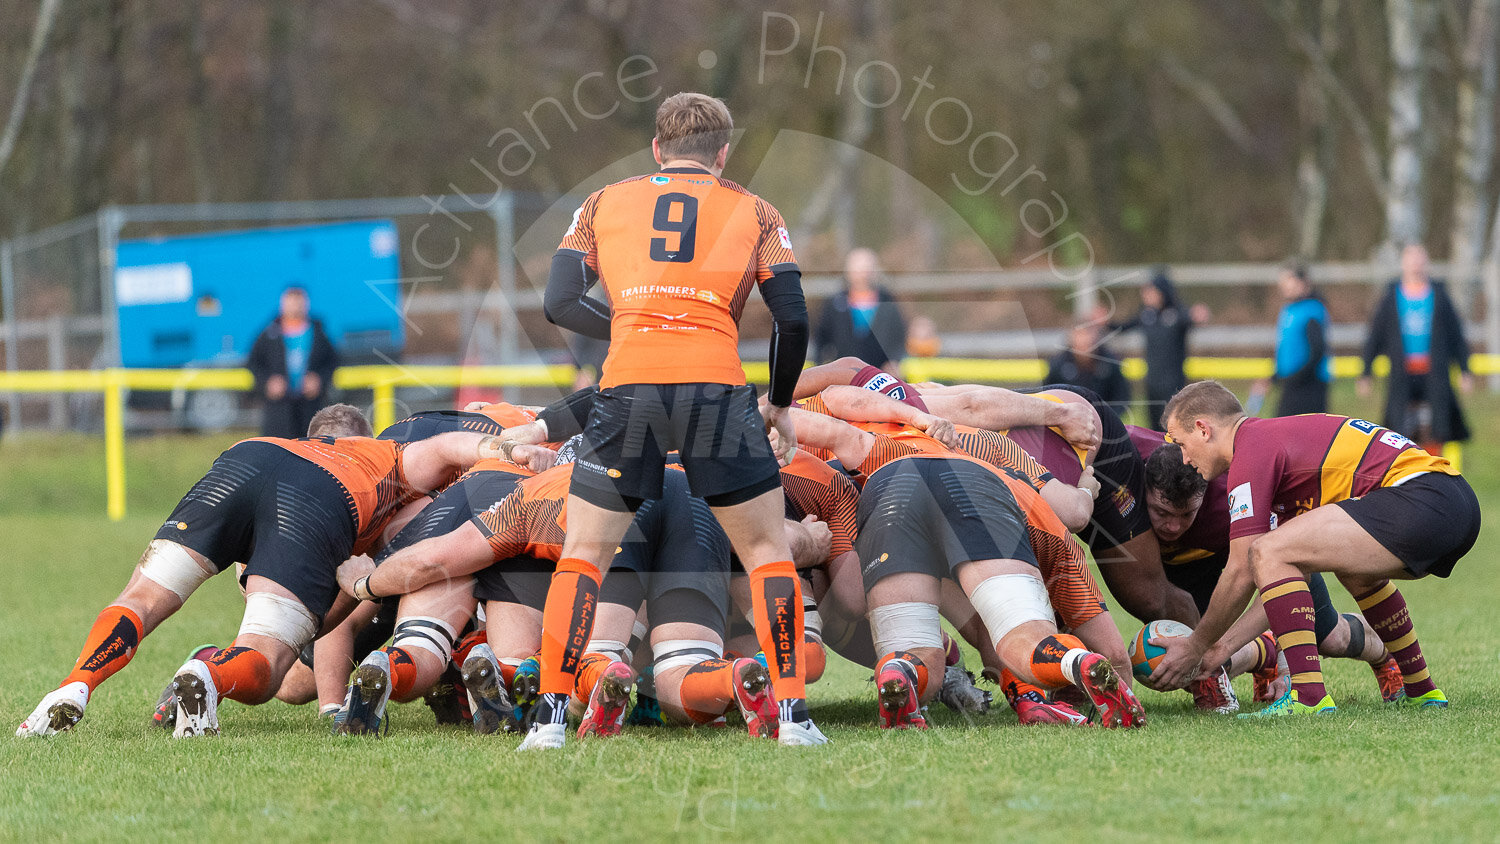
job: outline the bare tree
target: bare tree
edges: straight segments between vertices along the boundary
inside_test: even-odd
[[[1479,264],[1484,255],[1489,218],[1493,209],[1487,189],[1492,171],[1495,148],[1495,102],[1500,72],[1500,0],[1474,0],[1469,13],[1463,47],[1461,70],[1458,83],[1454,215],[1450,240],[1452,269],[1451,278],[1461,312],[1469,315],[1480,291]],[[1495,314],[1500,301],[1491,299],[1487,311]]]
[[[32,84],[38,61],[45,47],[59,4],[59,0],[43,0],[33,27],[30,44],[20,80],[15,90],[15,95],[3,133],[0,137],[0,172],[2,172],[14,151],[17,138],[30,100]]]
[[[1432,0],[1387,0],[1388,45],[1391,70],[1389,89],[1388,154],[1388,190],[1386,194],[1386,240],[1387,246],[1406,241],[1422,241],[1426,233],[1425,199],[1426,195],[1425,166],[1423,151],[1425,75],[1428,67],[1428,55],[1436,22],[1437,7]]]

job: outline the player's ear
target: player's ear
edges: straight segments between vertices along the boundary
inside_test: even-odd
[[[727,162],[727,157],[729,150],[729,144],[727,143],[717,152],[715,159],[715,169],[722,171],[725,167]]]
[[[653,156],[657,164],[660,165],[664,163],[660,151],[657,137],[653,137],[651,145],[652,146]]]

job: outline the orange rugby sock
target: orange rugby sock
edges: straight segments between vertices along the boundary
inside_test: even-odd
[[[775,696],[781,702],[805,699],[805,670],[799,645],[804,639],[804,613],[800,579],[791,560],[757,566],[749,575],[750,579],[755,629],[759,643],[766,656]]]
[[[1071,685],[1071,681],[1066,675],[1062,668],[1063,657],[1073,649],[1087,649],[1081,640],[1069,634],[1058,633],[1044,637],[1034,650],[1030,660],[1031,673],[1037,684],[1051,688],[1058,688]]]
[[[97,686],[129,663],[144,635],[143,623],[134,611],[118,605],[111,605],[103,610],[97,617],[86,638],[85,643],[72,671],[64,680],[62,685],[77,682],[85,682],[91,694]]]
[[[564,558],[558,562],[544,605],[542,644],[539,661],[540,673],[540,693],[567,695],[572,691],[578,666],[591,635],[602,575],[597,567],[585,560],[574,558]]]
[[[681,682],[679,695],[684,711],[696,724],[710,723],[725,714],[734,703],[734,685],[735,679],[732,659],[709,659],[689,667]]]
[[[249,648],[238,645],[219,650],[206,664],[220,698],[234,700],[251,705],[262,703],[271,696],[271,671],[269,662],[263,654]]]
[[[587,653],[579,660],[578,667],[572,693],[573,699],[587,706],[595,686],[606,668],[615,661],[612,657],[598,653]]]

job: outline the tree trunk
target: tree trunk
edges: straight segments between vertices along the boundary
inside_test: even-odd
[[[293,64],[295,38],[293,20],[295,9],[292,0],[275,0],[271,6],[267,28],[267,58],[268,70],[263,97],[264,155],[261,164],[260,191],[263,199],[282,199],[284,194],[293,151],[294,119]]]
[[[1469,16],[1458,84],[1455,174],[1455,191],[1453,227],[1450,238],[1451,286],[1455,294],[1460,313],[1467,317],[1471,314],[1480,294],[1479,264],[1485,253],[1486,230],[1491,208],[1487,188],[1490,178],[1495,147],[1495,102],[1500,53],[1496,42],[1500,21],[1500,0],[1474,0]]]
[[[1388,247],[1408,242],[1421,242],[1426,234],[1424,207],[1425,191],[1423,147],[1424,78],[1428,64],[1428,53],[1436,18],[1436,7],[1432,0],[1387,0],[1388,47],[1391,66],[1389,90],[1388,157],[1388,189],[1386,199],[1386,239]]]
[[[1300,142],[1295,209],[1297,224],[1297,254],[1308,261],[1319,255],[1326,222],[1329,191],[1329,174],[1334,168],[1336,136],[1328,93],[1317,68],[1308,60],[1298,80],[1298,101],[1302,128]],[[1335,24],[1339,0],[1324,0],[1308,7],[1312,14],[1307,26],[1309,38],[1318,45],[1321,55],[1330,62],[1337,48]]]
[[[4,172],[5,166],[12,154],[29,104],[32,84],[38,61],[47,41],[59,4],[59,0],[43,0],[33,27],[30,43],[19,83],[16,88],[8,118],[0,139],[0,173]]]

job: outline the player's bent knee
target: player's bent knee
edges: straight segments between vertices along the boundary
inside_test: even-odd
[[[154,539],[150,543],[137,568],[142,577],[168,590],[184,601],[215,573],[205,569],[184,546],[168,540]]]
[[[285,645],[293,656],[300,653],[305,646],[313,640],[319,628],[318,619],[298,600],[266,592],[253,592],[247,595],[245,612],[239,632],[240,636],[252,635],[267,638]]]

